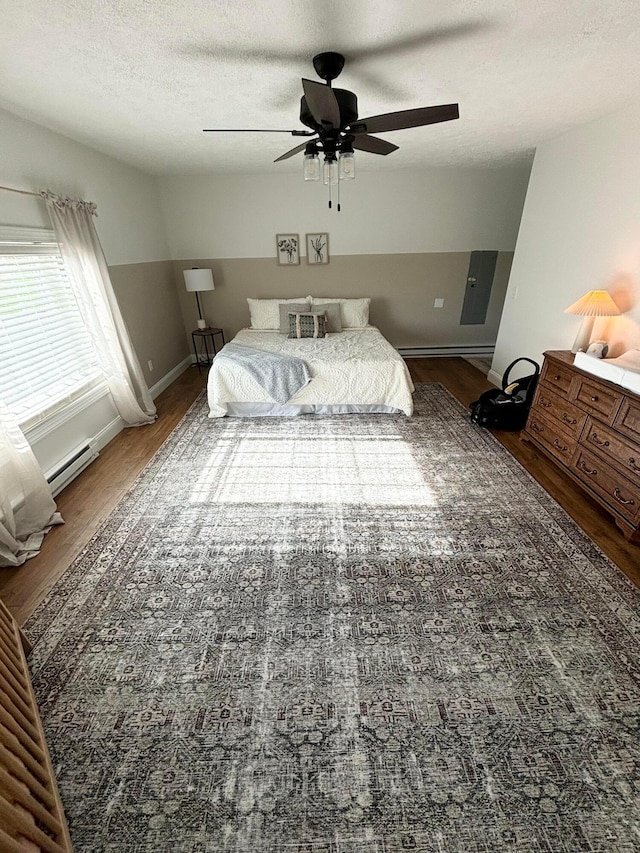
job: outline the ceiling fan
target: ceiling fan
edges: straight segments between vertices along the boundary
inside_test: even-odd
[[[359,119],[356,95],[348,90],[332,88],[332,81],[338,77],[345,64],[345,56],[336,52],[323,52],[313,57],[313,66],[318,75],[325,83],[303,78],[302,83],[304,94],[301,99],[300,121],[311,130],[249,129],[205,129],[205,132],[264,132],[285,133],[299,137],[310,137],[306,141],[281,155],[274,162],[283,161],[304,150],[304,180],[320,180],[319,152],[324,154],[324,182],[330,185],[339,184],[340,178],[355,178],[354,149],[385,156],[397,150],[398,146],[370,134],[384,133],[457,119],[459,115],[458,103],[398,111]]]

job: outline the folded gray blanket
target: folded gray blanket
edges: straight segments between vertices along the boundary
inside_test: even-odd
[[[233,343],[227,343],[217,355],[216,359],[226,358],[241,366],[272,398],[276,402],[283,405],[310,382],[312,377],[306,364],[302,359],[264,351]]]

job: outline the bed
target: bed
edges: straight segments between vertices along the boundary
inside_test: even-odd
[[[368,325],[327,332],[325,337],[290,338],[280,330],[284,316],[288,322],[294,314],[287,311],[289,306],[306,305],[317,313],[328,308],[329,301],[309,298],[303,300],[249,300],[253,328],[244,329],[215,356],[208,378],[208,399],[211,419],[223,417],[292,416],[304,414],[399,413],[411,416],[413,409],[413,386],[407,366],[399,354],[375,327]],[[306,382],[289,398],[281,395],[280,402],[252,375],[232,358],[234,349],[244,357],[251,356],[251,350],[270,354],[275,363],[277,359],[301,360],[308,372]],[[341,319],[352,322],[368,321],[368,300],[334,300],[330,303],[340,304]],[[355,302],[366,302],[366,310],[351,316],[349,310]],[[267,316],[259,313],[266,307],[251,304],[272,302]],[[265,325],[272,328],[254,328]]]

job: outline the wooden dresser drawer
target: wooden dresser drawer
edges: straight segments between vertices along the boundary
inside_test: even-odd
[[[535,405],[547,419],[551,420],[561,429],[570,436],[577,439],[579,437],[587,417],[586,413],[552,391],[544,384],[539,384],[538,389],[538,397]]]
[[[640,545],[640,395],[574,366],[574,355],[567,351],[551,351],[546,353],[541,377],[522,438],[535,444],[537,450],[550,458],[612,515],[615,522],[630,542]]]
[[[596,413],[604,419],[610,422],[618,410],[623,399],[623,393],[618,393],[598,382],[585,378],[581,378],[571,398],[591,412]]]
[[[575,460],[574,469],[580,479],[599,495],[612,507],[634,525],[640,518],[640,489],[629,481],[621,474],[612,468],[602,460],[585,450],[580,448]]]
[[[640,442],[640,401],[626,397],[615,419],[615,428],[636,442]],[[640,460],[637,460],[637,464],[640,464]]]
[[[565,465],[569,466],[577,444],[576,440],[569,437],[559,429],[556,423],[542,416],[537,410],[530,418],[527,425],[527,432],[546,447],[548,451]]]
[[[568,397],[574,373],[573,369],[570,367],[551,360],[545,360],[541,374],[540,381],[550,387],[555,392],[563,397]]]
[[[640,454],[637,447],[616,432],[614,428],[603,424],[589,417],[581,443],[588,446],[590,450],[603,458],[611,465],[619,470],[633,483],[640,489]]]

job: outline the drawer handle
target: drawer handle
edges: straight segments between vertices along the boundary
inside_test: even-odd
[[[578,467],[586,473],[591,476],[597,475],[597,469],[589,469],[583,459],[578,463]]]
[[[640,472],[640,468],[636,463],[636,461],[634,457],[630,457],[628,461],[630,466],[634,471],[639,472]]]
[[[545,408],[548,408],[552,406],[552,402],[545,399],[546,398],[541,397],[540,401],[540,405]]]
[[[553,443],[554,447],[555,447],[562,452],[566,452],[569,448],[567,446],[561,445],[557,438],[555,438]]]
[[[561,378],[562,377],[558,374],[554,376],[554,381],[559,381]]]
[[[562,421],[567,424],[572,425],[576,425],[577,423],[577,419],[570,419],[565,412],[562,416]]]
[[[596,394],[595,396],[591,396],[591,401],[594,402],[598,401],[599,398]]]
[[[536,421],[532,421],[532,429],[537,432],[540,433],[544,432],[544,428],[539,425]]]
[[[598,446],[605,447],[609,447],[611,443],[607,440],[600,440],[595,432],[590,435],[590,437],[593,443],[597,444]]]
[[[616,488],[613,493],[614,498],[623,504],[628,505],[634,505],[635,501],[632,499],[624,499],[621,495],[620,489]]]

